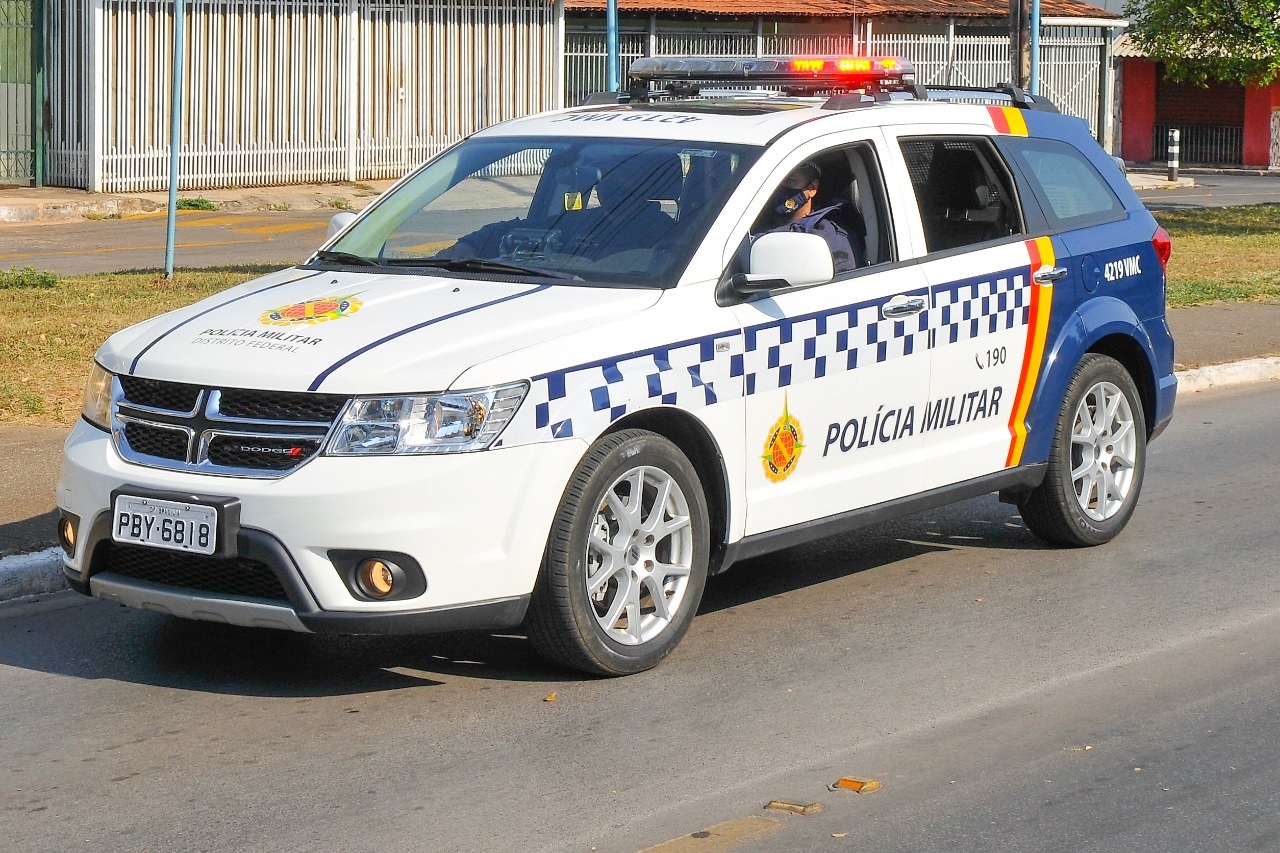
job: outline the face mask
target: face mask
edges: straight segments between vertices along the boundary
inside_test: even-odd
[[[804,189],[796,190],[786,187],[779,187],[770,198],[770,209],[777,216],[781,217],[790,215],[806,203],[807,197]]]

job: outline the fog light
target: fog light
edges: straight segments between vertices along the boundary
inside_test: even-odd
[[[384,598],[391,594],[396,582],[396,571],[394,565],[379,559],[365,559],[358,564],[356,572],[356,580],[362,592],[372,598]]]
[[[60,544],[64,551],[69,556],[74,556],[76,541],[76,527],[74,521],[70,518],[64,517],[59,521],[58,532]]]

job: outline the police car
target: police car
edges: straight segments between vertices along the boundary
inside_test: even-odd
[[[1139,499],[1148,442],[1169,423],[1174,405],[1173,344],[1165,320],[1165,270],[1171,243],[1082,122],[1017,89],[929,92],[915,85],[910,63],[888,57],[639,60],[628,93],[593,97],[583,106],[505,122],[472,135],[410,174],[359,216],[336,216],[333,239],[306,262],[116,333],[96,353],[81,419],[68,438],[57,496],[66,575],[75,589],[98,598],[187,618],[311,632],[404,633],[521,627],[550,660],[589,672],[621,675],[651,668],[675,648],[695,615],[706,579],[740,560],[869,523],[992,492],[1017,506],[1034,535],[1070,546],[1100,545],[1121,532]]]

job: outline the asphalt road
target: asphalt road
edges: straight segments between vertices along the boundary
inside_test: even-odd
[[[1171,189],[1142,190],[1137,193],[1148,208],[1154,211],[1185,209],[1201,207],[1217,207],[1271,203],[1280,203],[1280,177],[1236,174],[1195,174],[1196,186]]]
[[[711,584],[701,614],[676,655],[652,672],[620,680],[580,680],[541,664],[517,635],[340,640],[170,620],[61,593],[39,602],[0,604],[0,836],[12,850],[414,850],[635,851],[676,838],[664,851],[1060,851],[1276,850],[1280,840],[1280,577],[1276,570],[1280,383],[1180,400],[1174,424],[1152,447],[1144,495],[1126,534],[1103,549],[1042,548],[1009,508],[987,498],[742,564]],[[881,781],[875,794],[826,789],[841,776]],[[761,808],[774,799],[824,807],[807,817]]]
[[[5,225],[0,228],[0,268],[28,266],[65,275],[134,270],[159,270],[164,268],[167,219],[163,211],[115,220],[70,220],[28,225]],[[180,211],[175,232],[175,267],[206,267],[251,264],[278,264],[281,268],[303,262],[325,239],[328,222],[337,211],[312,210],[251,213]]]

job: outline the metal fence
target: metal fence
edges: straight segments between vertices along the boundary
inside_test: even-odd
[[[1216,125],[1155,123],[1153,131],[1153,161],[1164,161],[1168,160],[1168,136],[1171,129],[1180,129],[1180,162],[1184,164],[1198,163],[1203,164],[1240,165],[1243,161],[1243,127],[1239,125],[1226,126]]]
[[[1280,109],[1273,109],[1270,125],[1271,140],[1269,161],[1270,167],[1280,167]]]
[[[918,79],[927,85],[990,86],[1009,81],[1011,74],[1009,36],[957,35],[946,33],[876,33],[866,47],[867,53],[907,57],[916,65]],[[1046,28],[1041,40],[1041,92],[1055,102],[1062,111],[1085,119],[1096,134],[1102,125],[1101,96],[1107,34],[1093,28]],[[624,68],[633,59],[649,55],[720,55],[838,54],[858,50],[852,35],[810,35],[762,36],[741,32],[663,33],[659,22],[655,32],[623,32],[621,40],[621,60]],[[565,56],[565,103],[578,104],[585,95],[604,88],[606,37],[602,30],[588,29],[567,32]]]
[[[34,180],[34,147],[32,106],[33,60],[32,41],[33,25],[31,0],[0,0],[0,183],[27,184]]]
[[[561,106],[557,4],[537,0],[242,0],[187,0],[180,187],[188,188],[395,177],[478,128],[514,116]],[[173,40],[171,0],[51,0],[49,181],[108,192],[164,189],[167,185]]]
[[[181,188],[393,177],[482,126],[514,116],[574,103],[604,86],[605,36],[602,25],[563,22],[560,3],[536,0],[188,0],[181,167]],[[52,183],[110,192],[164,189],[167,184],[168,116],[174,43],[171,0],[48,0],[47,179]],[[1009,78],[1008,37],[877,33],[869,45],[860,45],[853,32],[770,34],[756,21],[724,21],[696,30],[651,19],[646,29],[622,33],[622,62],[646,55],[842,53],[863,49],[912,58],[927,84],[991,85]],[[1049,28],[1043,37],[1042,90],[1066,110],[1099,127],[1099,97],[1106,33],[1097,30],[1061,31]],[[0,0],[0,9],[29,7],[31,0]],[[0,132],[30,126],[10,119],[0,124]]]

